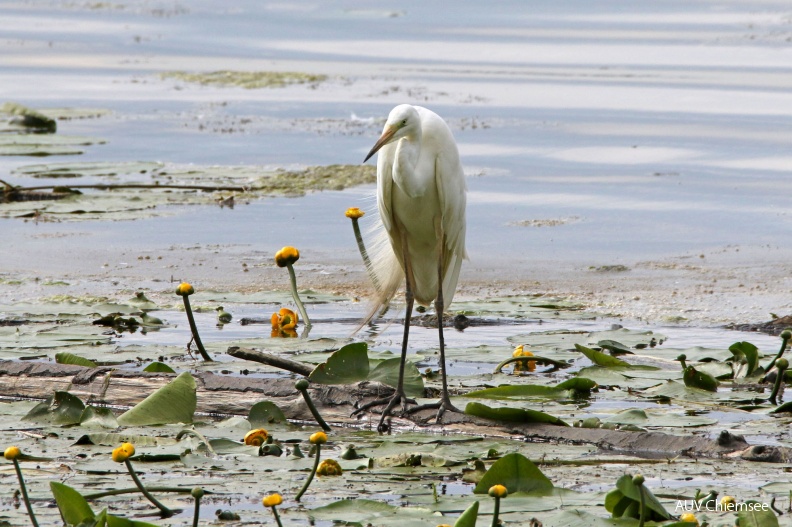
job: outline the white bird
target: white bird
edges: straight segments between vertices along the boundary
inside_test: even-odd
[[[438,321],[441,371],[442,375],[442,396],[438,403],[421,406],[416,409],[438,408],[438,419],[445,410],[459,411],[450,403],[447,385],[442,318],[444,310],[451,302],[454,296],[462,262],[465,258],[466,206],[466,185],[456,143],[446,122],[435,113],[423,107],[404,104],[395,107],[389,114],[381,136],[366,157],[364,163],[378,151],[377,170],[377,200],[382,224],[388,240],[373,260],[380,305],[387,305],[406,276],[406,309],[399,379],[394,396],[367,404],[361,410],[387,403],[378,427],[382,432],[384,419],[401,400],[403,406],[414,402],[404,395],[403,381],[411,314],[414,301],[424,306],[434,301]]]

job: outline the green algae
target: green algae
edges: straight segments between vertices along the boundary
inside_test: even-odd
[[[239,87],[247,89],[274,88],[279,88],[297,84],[317,84],[326,80],[328,76],[295,72],[255,71],[241,71],[219,70],[221,71],[195,73],[180,71],[174,71],[161,73],[162,79],[173,79],[196,84],[224,87]]]

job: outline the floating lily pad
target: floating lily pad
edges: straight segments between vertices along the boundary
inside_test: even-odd
[[[34,422],[40,424],[51,424],[61,426],[79,424],[85,407],[84,403],[79,398],[64,391],[56,391],[45,400],[34,407],[22,420]]]
[[[566,423],[558,418],[542,412],[528,409],[503,407],[497,408],[490,407],[476,402],[469,402],[465,409],[465,413],[471,415],[499,421],[510,422],[533,423],[545,423],[563,426],[570,426]]]
[[[638,409],[628,409],[602,420],[603,422],[624,425],[635,425],[641,427],[695,427],[706,426],[716,424],[719,420],[702,416],[690,415],[684,415],[665,413],[654,413],[648,414],[644,410]]]
[[[309,380],[322,384],[349,384],[367,379],[370,369],[367,351],[368,347],[366,343],[359,342],[346,345],[331,355],[326,362],[317,366],[309,376]]]
[[[119,416],[118,423],[122,426],[135,426],[178,423],[188,423],[192,422],[197,403],[196,396],[196,384],[194,379],[189,373],[184,372],[171,382],[156,391],[128,411]]]
[[[248,418],[251,428],[257,428],[266,427],[275,424],[289,423],[282,410],[276,405],[269,401],[262,401],[253,405],[249,411]]]
[[[522,493],[546,493],[553,490],[553,484],[530,460],[520,453],[513,453],[505,456],[494,463],[484,475],[474,490],[474,494],[486,494],[493,485],[502,485],[506,487],[509,494]]]
[[[582,377],[574,377],[555,386],[525,385],[508,385],[465,393],[465,397],[470,397],[504,399],[514,398],[515,399],[546,398],[561,399],[568,398],[572,395],[590,394],[588,393],[597,386],[596,382]]]
[[[629,368],[630,364],[613,356],[605,354],[578,344],[575,344],[575,348],[582,353],[597,366],[608,367],[614,367]]]

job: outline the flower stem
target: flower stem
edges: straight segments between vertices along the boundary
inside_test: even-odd
[[[312,401],[308,392],[307,388],[297,389],[301,392],[308,407],[315,419],[324,431],[330,431],[331,428],[325,421],[322,417]]]
[[[292,294],[301,316],[303,318],[306,328],[310,328],[311,324],[308,316],[304,306],[298,294],[296,280],[296,276],[292,265],[289,263],[287,266],[289,272],[292,292]]]
[[[320,462],[321,444],[316,444],[316,451],[315,462],[310,474],[304,485],[296,497],[295,499],[298,503],[311,483],[317,471]]]
[[[206,351],[201,341],[193,315],[188,295],[182,295],[186,313],[191,330],[193,338],[200,353],[203,359],[210,362],[213,360]]]
[[[500,504],[500,497],[495,496],[497,497],[494,498],[495,502],[491,527],[497,527],[498,525],[499,514]]]
[[[357,244],[366,269],[369,276],[377,291],[380,291],[380,285],[376,275],[374,272],[373,267],[366,250],[359,226],[358,219],[356,218],[352,218],[353,229]]]
[[[200,512],[200,504],[201,498],[196,496],[195,501],[195,507],[193,521],[192,527],[198,527],[199,518]]]
[[[778,368],[776,372],[777,373],[774,385],[773,390],[769,399],[772,404],[777,404],[776,399],[781,386],[784,380],[784,376],[787,369]]]
[[[138,478],[132,465],[128,458],[124,462],[134,482],[143,495],[154,505],[161,511],[162,517],[166,518],[173,516],[174,512],[169,509],[153,497],[143,485]]]
[[[13,459],[13,463],[15,468],[20,485],[22,495],[33,527],[39,527],[34,513],[29,498],[19,463],[18,463],[17,459]]]
[[[778,360],[778,359],[782,357],[786,349],[788,343],[790,339],[790,336],[786,331],[781,333],[782,343],[780,349],[767,368],[766,371],[770,371],[775,364]]]
[[[272,508],[273,514],[277,523],[278,527],[283,527],[278,513],[275,505],[271,507]]]
[[[639,523],[638,527],[644,527],[645,519],[645,498],[643,485],[639,485],[638,487],[640,499]]]

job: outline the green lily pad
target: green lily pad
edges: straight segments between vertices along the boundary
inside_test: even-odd
[[[99,427],[113,429],[118,427],[118,423],[114,413],[108,408],[89,406],[84,409],[80,418],[80,426],[85,427]]]
[[[144,372],[157,373],[176,373],[176,371],[168,365],[164,363],[158,361],[154,361],[147,365],[143,370]]]
[[[506,487],[509,494],[522,493],[545,493],[553,491],[553,484],[529,459],[519,453],[513,453],[505,456],[494,463],[484,475],[474,489],[474,494],[486,494],[493,485],[502,485]]]
[[[742,341],[732,344],[729,348],[734,357],[735,361],[747,364],[743,376],[748,377],[752,375],[758,366],[759,356],[759,352],[756,346],[749,342]]]
[[[737,514],[737,520],[740,527],[778,527],[779,523],[778,518],[773,510],[768,508],[766,503],[762,504],[754,500],[749,500],[743,503],[751,510],[740,510]]]
[[[400,507],[378,501],[359,498],[355,499],[345,499],[334,502],[328,505],[309,510],[307,515],[314,521],[327,521],[342,522],[347,525],[357,526],[361,527],[368,524],[377,525],[386,524],[386,519],[397,520],[393,523],[403,523],[409,525],[412,520],[423,520],[425,526],[427,521],[431,521],[432,514],[431,510],[412,507]]]
[[[589,394],[592,389],[596,388],[597,383],[589,379],[578,377],[574,377],[555,386],[527,385],[507,385],[470,392],[463,396],[467,397],[490,398],[500,399],[501,398],[534,398],[538,397],[553,398],[568,398],[571,391],[573,395]]]
[[[266,427],[273,424],[288,423],[288,421],[282,410],[274,403],[269,401],[260,401],[252,406],[249,412],[248,420],[252,429]]]
[[[457,519],[453,527],[476,527],[476,521],[478,517],[479,505],[479,501],[474,501]]]
[[[326,362],[319,365],[310,373],[309,380],[320,384],[350,384],[368,379],[370,368],[367,351],[368,347],[363,341],[346,345],[331,355]]]
[[[712,425],[717,423],[718,419],[708,418],[703,416],[660,413],[647,414],[644,410],[638,409],[627,409],[601,421],[621,425],[633,425],[641,427],[695,427]]]
[[[529,423],[545,423],[563,426],[570,426],[566,423],[558,418],[542,412],[528,409],[500,407],[502,408],[494,408],[475,402],[469,402],[464,410],[466,414],[499,421]]]
[[[63,391],[56,391],[45,400],[34,407],[22,420],[34,422],[40,424],[49,424],[62,426],[79,424],[85,407],[84,403],[77,397]]]
[[[175,379],[152,394],[119,417],[117,422],[122,426],[136,426],[178,423],[191,423],[197,405],[196,394],[196,384],[194,379],[188,372],[184,372]]]
[[[401,357],[389,359],[380,361],[371,371],[368,376],[368,380],[382,383],[392,387],[397,387]],[[406,395],[412,397],[423,397],[425,393],[423,378],[414,363],[410,361],[406,361],[404,371],[403,387]]]
[[[56,363],[82,366],[86,367],[93,368],[97,367],[97,364],[92,361],[76,355],[66,352],[56,353],[55,357]]]
[[[604,367],[630,367],[630,364],[615,357],[597,351],[579,344],[575,344],[575,348],[583,354],[596,365]]]
[[[90,506],[80,493],[74,489],[68,486],[58,482],[51,481],[50,486],[51,490],[64,521],[68,524],[73,525],[80,525],[84,520],[93,519],[95,516]]]

